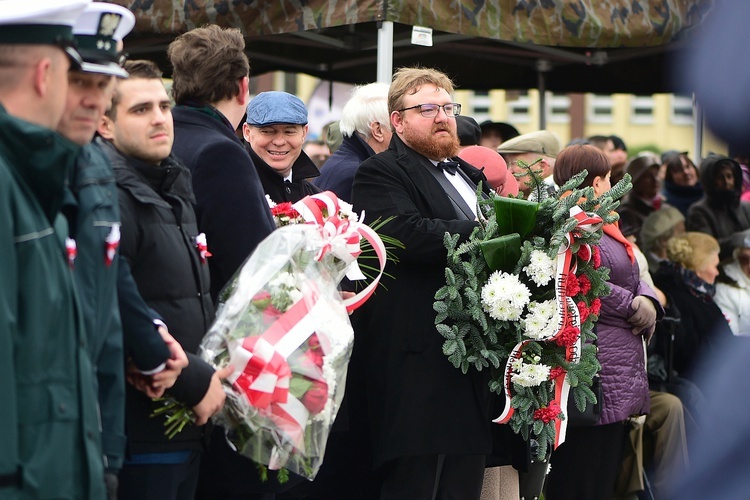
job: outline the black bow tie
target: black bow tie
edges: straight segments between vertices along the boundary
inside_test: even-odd
[[[437,163],[437,167],[442,170],[452,175],[455,175],[459,166],[459,163],[455,161],[442,161]]]

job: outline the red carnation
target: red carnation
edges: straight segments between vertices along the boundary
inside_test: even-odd
[[[556,401],[551,401],[547,407],[541,408],[534,411],[533,418],[538,420],[542,420],[544,423],[548,423],[552,421],[558,417],[561,410],[559,405]]]
[[[567,325],[560,334],[560,335],[555,338],[555,341],[557,345],[565,347],[570,346],[574,344],[578,338],[580,334],[580,330],[576,327],[571,325]]]
[[[294,208],[292,202],[285,202],[277,205],[271,209],[272,215],[277,216],[286,216],[292,219],[296,218],[300,216],[299,212]]]
[[[578,301],[577,306],[579,313],[581,323],[585,322],[590,312],[588,307],[584,301]]]
[[[601,257],[599,248],[595,246],[592,251],[593,263],[593,265],[594,269],[598,269],[601,265]]]
[[[553,367],[550,371],[549,380],[553,380],[567,372],[560,366]]]
[[[589,245],[584,244],[579,247],[577,254],[577,255],[579,259],[585,262],[588,262],[591,258],[591,250],[589,246]]]
[[[580,287],[580,293],[584,294],[584,295],[588,293],[591,289],[591,283],[588,277],[584,274],[577,276]]]
[[[598,297],[591,302],[590,309],[590,314],[593,314],[598,316],[600,314],[601,306],[601,301]]]
[[[576,295],[580,292],[580,288],[579,283],[575,275],[571,273],[567,275],[566,290],[566,296],[570,297],[574,297]]]
[[[316,414],[322,412],[328,399],[328,386],[326,382],[322,380],[313,380],[312,385],[301,398],[301,402],[310,413],[311,414]]]

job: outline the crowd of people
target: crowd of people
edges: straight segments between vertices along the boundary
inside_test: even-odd
[[[250,97],[250,66],[241,32],[210,25],[177,36],[167,49],[173,80],[171,101],[154,61],[123,61],[123,43],[136,22],[132,13],[121,6],[87,0],[4,0],[0,17],[0,371],[4,408],[0,421],[0,498],[133,499],[295,499],[299,498],[466,499],[516,498],[531,456],[529,445],[506,427],[490,423],[497,405],[489,391],[486,372],[456,370],[447,360],[434,324],[433,296],[445,280],[445,232],[466,241],[478,225],[477,196],[511,195],[532,199],[555,195],[574,174],[588,170],[584,183],[599,198],[628,173],[633,187],[618,209],[619,223],[604,225],[600,249],[612,293],[604,298],[596,333],[602,387],[601,418],[595,426],[569,428],[566,441],[552,455],[545,499],[672,498],[673,481],[688,473],[693,436],[706,427],[706,375],[717,371],[716,354],[740,345],[750,333],[750,177],[744,158],[712,154],[695,163],[682,150],[628,154],[624,140],[614,135],[578,139],[565,146],[547,129],[521,135],[510,123],[478,122],[461,114],[449,76],[431,68],[400,68],[390,82],[358,86],[322,141],[308,138],[308,109],[297,95],[272,90]],[[390,220],[381,232],[401,242],[376,294],[350,317],[356,334],[345,399],[333,428],[324,464],[313,482],[294,475],[282,484],[273,470],[261,481],[255,462],[237,453],[211,419],[225,404],[223,382],[233,368],[216,369],[198,356],[199,344],[214,319],[222,290],[258,244],[276,229],[269,205],[295,201],[328,190],[373,220]],[[195,419],[171,439],[152,413],[165,393],[192,410]]]

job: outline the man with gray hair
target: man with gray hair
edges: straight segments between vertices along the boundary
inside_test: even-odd
[[[361,162],[373,155],[387,149],[392,135],[387,103],[389,85],[384,83],[373,83],[356,87],[342,111],[340,129],[343,135],[343,141],[340,147],[328,160],[321,169],[321,175],[313,183],[321,189],[333,191],[338,197],[348,202],[351,198],[351,191],[355,173]]]
[[[528,166],[538,160],[538,162],[532,167],[544,180],[548,194],[553,194],[556,189],[552,176],[557,155],[561,149],[561,144],[559,139],[552,131],[542,130],[517,136],[503,143],[497,148],[497,152],[504,158],[509,169],[517,176],[520,191],[528,198],[532,193],[532,188],[529,184],[528,171],[519,165],[518,161],[524,161]]]

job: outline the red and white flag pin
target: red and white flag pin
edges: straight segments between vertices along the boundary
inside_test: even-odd
[[[76,243],[74,239],[67,236],[65,242],[66,249],[66,253],[69,266],[71,269],[74,267],[74,263],[77,253],[77,248]]]
[[[115,257],[117,249],[119,245],[121,236],[120,231],[120,222],[114,222],[111,227],[109,233],[105,239],[105,263],[108,268],[111,265]]]

